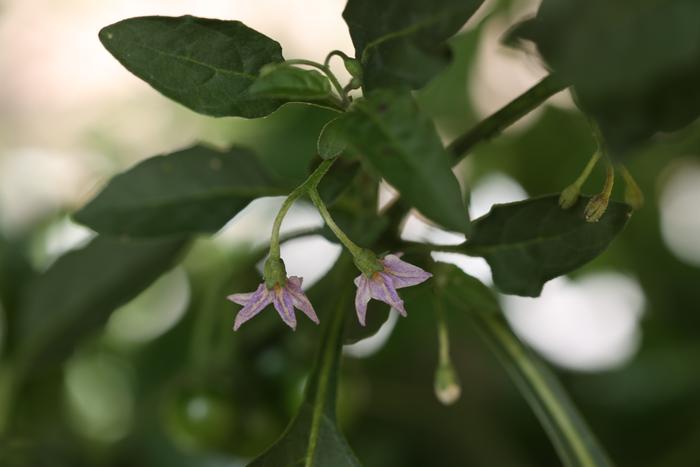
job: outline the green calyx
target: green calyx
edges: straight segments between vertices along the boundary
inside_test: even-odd
[[[363,248],[353,254],[354,263],[359,270],[368,277],[373,275],[374,273],[382,271],[384,268],[382,264],[374,253],[370,250]]]
[[[286,283],[287,279],[287,275],[285,266],[283,260],[279,258],[268,257],[265,263],[263,272],[264,276],[265,284],[268,289],[272,289],[278,285],[283,287]]]

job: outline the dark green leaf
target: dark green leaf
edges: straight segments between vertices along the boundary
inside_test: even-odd
[[[326,324],[315,364],[307,384],[304,398],[297,414],[280,439],[263,454],[250,463],[248,467],[360,467],[359,463],[341,432],[336,421],[336,396],[342,344],[343,323],[346,317],[345,311],[348,303],[352,303],[351,287],[335,288],[333,298],[315,303],[325,303],[332,309],[331,313],[318,309]],[[346,257],[341,259],[343,266],[336,269],[331,280],[346,276],[350,260]]]
[[[221,152],[200,146],[193,147],[167,155],[150,158],[112,179],[100,194],[75,215],[75,219],[101,233],[136,236],[153,236],[177,233],[215,232],[251,201],[257,197],[284,194],[284,189],[276,185],[251,151],[241,148],[233,148],[226,152]]]
[[[446,41],[460,29],[480,6],[484,0],[390,0],[379,3],[369,0],[349,0],[342,16],[348,25],[357,56],[363,64],[363,84],[366,90],[382,87],[401,87],[408,86],[414,89],[422,87],[448,64],[451,57]]]
[[[330,99],[332,92],[331,84],[327,77],[315,70],[309,70],[287,65],[267,65],[261,71],[260,75],[250,88],[249,93],[254,96],[293,101],[304,101],[309,100],[313,101]]]
[[[674,131],[688,124],[700,116],[700,10],[700,3],[695,0],[680,0],[669,2],[653,0],[629,0],[612,2],[607,0],[544,0],[536,18],[523,24],[514,31],[513,36],[534,41],[547,63],[568,82],[573,83],[581,108],[597,120],[608,144],[616,155],[622,154],[642,143],[659,131]]]
[[[472,235],[464,245],[464,251],[470,255],[484,257],[491,267],[496,285],[505,293],[538,297],[545,282],[553,278],[573,271],[602,253],[623,228],[632,213],[628,205],[611,201],[606,213],[598,223],[586,222],[583,214],[588,198],[582,197],[574,207],[568,210],[561,209],[558,204],[558,196],[549,196],[507,204],[495,205],[488,214],[472,222]]]
[[[129,301],[175,264],[188,243],[186,239],[176,238],[143,241],[125,240],[99,236],[81,249],[70,252],[57,260],[45,273],[38,277],[27,294],[18,315],[17,332],[17,359],[23,364],[34,365],[37,358],[45,358],[54,362],[66,356],[80,338],[103,324],[113,310]]]
[[[347,146],[342,128],[343,121],[342,116],[330,121],[324,126],[319,136],[318,141],[317,148],[319,156],[323,159],[330,159],[338,156],[345,150]]]
[[[266,64],[283,61],[280,45],[275,41],[237,21],[226,21],[188,16],[178,17],[151,16],[127,19],[106,27],[100,31],[99,37],[104,46],[130,71],[166,96],[199,113],[218,117],[227,116],[238,116],[250,118],[265,116],[277,109],[284,101],[251,96],[248,89],[256,79],[261,68]]]
[[[364,99],[356,101],[350,110],[343,116],[340,124],[349,148],[363,156],[375,170],[399,191],[404,199],[428,218],[450,230],[466,232],[469,226],[468,215],[463,203],[459,185],[451,170],[449,157],[443,147],[432,121],[420,112],[409,91],[392,91],[384,90],[371,93]]]
[[[447,306],[465,312],[497,356],[540,421],[555,447],[565,467],[608,467],[612,465],[607,455],[592,433],[556,377],[539,358],[514,335],[503,316],[497,300],[492,291],[476,279],[465,274],[455,266],[446,266],[435,279],[443,283],[440,296],[444,297]]]

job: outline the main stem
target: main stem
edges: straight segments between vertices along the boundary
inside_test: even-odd
[[[454,165],[465,157],[477,143],[492,138],[540,105],[553,95],[565,89],[569,85],[554,74],[550,74],[530,89],[487,118],[483,120],[466,133],[454,140],[448,147],[448,151],[454,156],[453,163]]]

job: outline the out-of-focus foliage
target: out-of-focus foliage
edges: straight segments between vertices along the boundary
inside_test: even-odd
[[[121,341],[101,324],[115,307],[142,290],[155,269],[166,271],[183,246],[178,239],[161,240],[164,250],[109,249],[109,254],[90,256],[87,267],[74,263],[105,240],[99,237],[86,247],[67,254],[50,266],[33,257],[51,219],[0,242],[0,419],[6,412],[14,376],[9,365],[19,341],[7,332],[24,322],[28,332],[59,332],[50,316],[77,302],[82,311],[69,326],[80,338],[67,348],[47,349],[48,357],[68,357],[64,366],[35,366],[28,381],[12,397],[13,428],[0,442],[0,466],[175,466],[243,466],[278,442],[301,406],[305,418],[314,383],[305,398],[302,390],[313,367],[323,329],[304,322],[293,335],[281,326],[273,313],[261,313],[244,332],[232,333],[233,307],[223,299],[228,293],[251,290],[260,279],[255,267],[265,252],[246,243],[198,239],[182,262],[191,291],[186,313],[161,335],[137,343]],[[697,371],[700,329],[700,268],[669,250],[660,231],[661,195],[673,168],[700,162],[700,128],[696,122],[678,133],[636,146],[628,165],[647,196],[647,206],[635,213],[606,253],[573,274],[572,278],[617,269],[639,281],[646,299],[640,348],[624,366],[597,372],[580,372],[559,368],[554,372],[618,465],[683,467],[695,464],[700,455],[700,424],[690,415],[700,408],[700,375]],[[389,467],[486,465],[504,467],[561,465],[551,443],[522,398],[478,336],[467,313],[457,304],[447,307],[453,361],[463,383],[461,400],[449,408],[439,405],[432,391],[437,351],[434,314],[430,304],[436,289],[427,285],[404,294],[408,318],[399,320],[383,346],[371,358],[345,358],[338,372],[337,418],[349,445],[363,465]],[[477,147],[458,171],[460,179],[474,187],[494,173],[510,176],[532,197],[558,192],[574,178],[595,147],[587,119],[577,109],[548,105],[521,126]],[[253,146],[261,163],[284,188],[300,183],[315,164],[316,135],[336,113],[319,107],[287,105],[261,121],[219,120],[205,124],[201,139]],[[483,116],[471,99],[480,89],[475,69],[483,64],[476,53],[489,38],[484,32],[497,21],[515,23],[508,2],[501,2],[485,20],[450,40],[454,59],[448,66],[442,51],[416,46],[425,60],[405,64],[432,64],[414,71],[422,81],[435,76],[416,96],[419,106],[438,123],[441,134],[455,136]],[[343,154],[321,186],[338,222],[354,240],[387,250],[396,245],[385,233],[387,219],[376,216],[376,193],[357,195],[366,173],[350,154]],[[386,321],[387,307],[372,303],[368,315],[368,329],[357,326],[350,299],[344,339],[349,343],[368,336]],[[325,297],[340,298],[344,289],[321,281],[308,292],[323,323],[330,324],[334,309]],[[468,297],[481,313],[497,307],[489,289],[484,295]],[[666,39],[690,45],[695,33],[674,28]],[[672,100],[679,115],[691,115],[695,108],[692,100]],[[596,192],[603,174],[596,172],[583,191]],[[342,280],[351,292],[354,273],[344,272]],[[626,210],[615,203],[613,219],[621,221]],[[50,279],[49,292],[31,288]],[[68,274],[66,265],[80,268],[80,275]],[[304,429],[297,448],[310,441]],[[122,275],[120,264],[137,264]],[[415,41],[401,38],[400,51]],[[156,320],[155,308],[140,311]],[[601,105],[601,111],[616,112],[618,107]],[[416,255],[416,263],[428,265],[430,260]],[[613,199],[622,200],[622,187],[618,187]],[[274,452],[286,459],[297,452]],[[661,10],[675,2],[655,2]],[[660,95],[676,88],[662,85]],[[269,233],[267,228],[258,235],[263,242]],[[643,88],[632,86],[619,90],[632,92]],[[105,216],[119,229],[115,215]],[[659,25],[670,16],[663,10]],[[246,220],[234,219],[232,229]],[[33,316],[20,317],[30,307]],[[693,15],[680,15],[690,23]]]
[[[514,32],[515,37],[534,41],[547,63],[573,85],[582,108],[596,119],[607,142],[617,155],[622,155],[655,135],[658,131],[675,131],[696,119],[700,114],[700,90],[697,85],[700,80],[700,30],[698,23],[700,4],[693,0],[678,0],[670,2],[660,2],[656,0],[629,0],[614,2],[603,0],[544,0],[536,18],[520,25]]]

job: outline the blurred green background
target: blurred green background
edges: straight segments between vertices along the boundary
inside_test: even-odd
[[[39,369],[25,391],[9,403],[17,421],[0,442],[0,466],[241,466],[277,439],[296,410],[319,336],[319,329],[305,321],[294,334],[266,312],[237,334],[230,331],[236,307],[223,299],[230,293],[250,289],[258,280],[254,259],[267,237],[279,199],[258,200],[213,238],[200,238],[185,260],[132,302],[116,311],[104,328],[84,341],[63,366]],[[291,152],[311,155],[328,111],[290,104],[263,121],[201,118],[164,98],[120,67],[96,40],[100,27],[129,16],[186,14],[237,19],[281,42],[287,58],[322,59],[332,48],[352,52],[340,0],[176,1],[6,0],[0,3],[0,305],[0,355],[11,343],[5,324],[35,277],[63,253],[84,244],[92,233],[70,221],[68,214],[84,203],[112,175],[145,157],[177,149],[198,139],[221,147],[234,143],[252,146],[292,178],[303,176],[306,167],[279,165]],[[501,297],[514,330],[554,366],[589,423],[618,465],[671,467],[700,465],[700,123],[638,151],[627,165],[645,192],[646,202],[608,252],[572,276],[551,281],[539,299]],[[461,316],[449,316],[453,358],[464,386],[460,402],[446,409],[437,402],[431,387],[438,354],[433,310],[409,310],[409,319],[390,319],[376,336],[346,349],[339,400],[339,417],[351,445],[365,465],[381,467],[523,466],[544,467],[561,465],[544,432],[493,356]],[[588,124],[565,91],[494,140],[480,145],[458,170],[470,190],[472,217],[485,213],[492,204],[559,191],[576,177],[594,148]],[[423,109],[434,117],[446,142],[533,85],[547,73],[533,56],[500,46],[500,37],[516,21],[535,12],[537,1],[489,1],[451,43],[455,62],[418,95]],[[337,257],[340,248],[317,236],[293,241],[282,246],[289,273],[304,276],[307,287],[323,275]],[[403,234],[408,239],[450,241],[453,237],[411,217]],[[297,205],[285,225],[286,231],[321,225],[310,206]],[[444,254],[435,259],[454,262],[483,281],[491,281],[484,261]],[[602,186],[602,169],[585,186],[592,194]],[[6,369],[0,364],[0,394]]]

